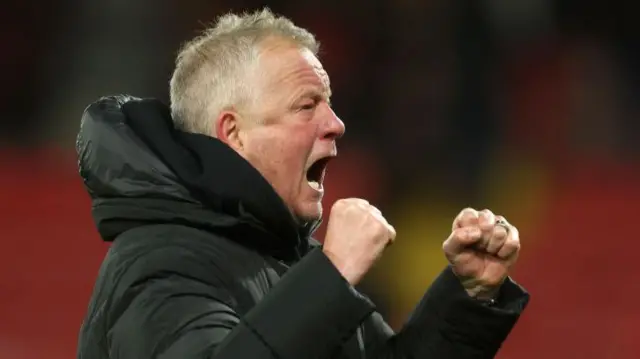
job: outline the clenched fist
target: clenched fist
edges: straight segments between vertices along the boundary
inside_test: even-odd
[[[468,207],[456,217],[453,223],[452,234],[443,244],[443,250],[455,273],[470,296],[480,299],[494,299],[519,254],[520,247],[519,234],[517,228],[509,224],[503,217],[494,215],[490,210],[484,210],[479,212]]]
[[[394,241],[396,234],[395,230],[382,215],[380,211],[363,199],[352,198],[339,200],[333,205],[329,216],[323,249],[324,252],[347,281],[353,285],[357,284],[370,269],[388,245]]]

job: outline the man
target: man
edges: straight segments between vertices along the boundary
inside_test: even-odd
[[[92,212],[103,240],[114,242],[103,263],[80,335],[78,357],[94,359],[191,358],[289,359],[310,358],[493,358],[526,304],[529,296],[506,276],[520,249],[517,229],[489,211],[464,210],[454,221],[452,235],[444,243],[444,251],[451,264],[435,281],[404,328],[396,334],[382,319],[371,302],[354,288],[397,235],[378,209],[362,199],[343,199],[332,206],[323,247],[310,238],[321,217],[324,170],[330,159],[336,156],[336,140],[344,134],[344,125],[331,109],[329,78],[316,56],[317,45],[311,33],[266,10],[242,16],[225,15],[205,34],[183,46],[171,83],[171,111],[158,101],[119,96],[100,99],[85,110],[77,144],[81,174],[93,201]]]

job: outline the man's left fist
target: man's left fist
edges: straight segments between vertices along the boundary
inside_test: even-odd
[[[496,216],[490,210],[477,211],[467,207],[454,219],[451,236],[443,243],[443,249],[448,260],[452,266],[453,272],[457,275],[468,294],[475,298],[485,300],[495,299],[502,284],[507,277],[510,269],[517,259],[520,249],[519,234],[517,228],[511,225],[501,216]]]

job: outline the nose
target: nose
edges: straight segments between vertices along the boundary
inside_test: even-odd
[[[335,140],[343,136],[345,132],[345,125],[335,113],[331,107],[327,104],[325,104],[324,124],[325,124],[323,133],[322,137],[325,139]]]

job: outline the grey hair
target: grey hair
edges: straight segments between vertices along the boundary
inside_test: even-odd
[[[256,100],[255,87],[251,82],[251,78],[255,71],[264,41],[269,38],[279,38],[317,54],[319,49],[319,44],[310,32],[296,25],[286,17],[275,15],[267,8],[252,13],[234,14],[230,13],[219,17],[212,27],[204,30],[202,34],[183,45],[178,54],[176,61],[176,66],[170,81],[170,96],[172,117],[177,127],[186,131],[210,135],[214,134],[213,128],[215,120],[220,112],[229,109],[240,109]]]

